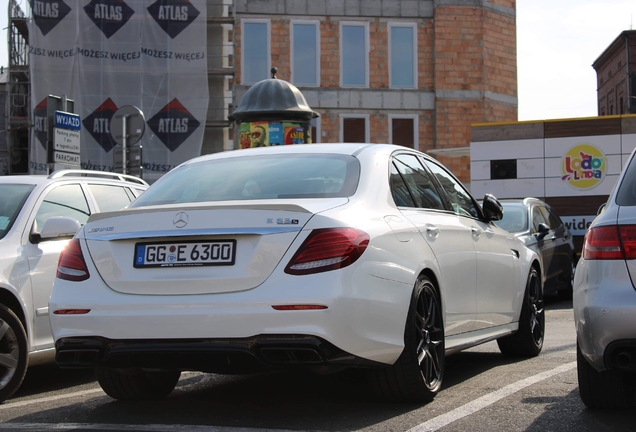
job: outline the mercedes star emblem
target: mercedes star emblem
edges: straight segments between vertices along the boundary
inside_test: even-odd
[[[189,218],[188,217],[187,213],[183,212],[180,212],[176,214],[174,220],[173,218],[173,223],[177,228],[181,228],[185,227],[188,223]]]

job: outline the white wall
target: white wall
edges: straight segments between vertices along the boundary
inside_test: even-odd
[[[580,196],[609,195],[619,175],[629,156],[636,146],[636,134],[626,134],[624,135],[606,135],[575,137],[527,139],[471,142],[470,146],[471,158],[471,191],[475,197],[480,197],[489,192],[499,198],[518,198],[530,196],[545,197]],[[574,148],[585,144],[590,145],[599,150],[605,158],[605,164],[602,180],[588,188],[574,185],[563,178],[565,173],[563,167],[566,154]],[[490,180],[490,160],[504,160],[517,159],[517,179]]]

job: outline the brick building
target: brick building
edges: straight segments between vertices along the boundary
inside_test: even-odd
[[[302,91],[311,107],[322,115],[315,122],[314,142],[364,141],[402,144],[435,154],[464,181],[471,179],[468,149],[471,138],[471,123],[517,121],[517,88],[515,0],[495,0],[487,2],[467,0],[235,0],[236,25],[234,31],[235,67],[235,102],[236,106],[250,85],[268,77],[271,66],[278,68],[278,77],[294,84]],[[462,157],[447,157],[448,152]]]
[[[605,50],[592,65],[597,74],[598,115],[632,114],[636,113],[636,30],[629,30],[621,33]]]
[[[238,104],[250,85],[268,77],[271,66],[278,67],[278,77],[294,83],[304,94],[310,107],[322,115],[315,122],[314,142],[362,141],[402,144],[435,154],[465,182],[470,180],[469,147],[472,123],[517,121],[517,92],[515,0],[206,0],[208,83],[209,102],[201,153],[206,154],[239,148],[228,115]],[[25,173],[28,148],[33,130],[27,125],[35,107],[29,106],[31,80],[28,61],[29,36],[25,26],[31,14],[21,10],[16,0],[9,0],[11,7],[9,34],[10,56],[6,118],[0,120],[7,132],[5,145],[0,140],[0,161],[8,168],[0,171],[0,175]]]

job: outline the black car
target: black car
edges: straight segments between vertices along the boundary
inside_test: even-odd
[[[536,198],[525,198],[523,199],[505,199],[499,200],[504,208],[504,215],[502,220],[496,221],[496,225],[508,231],[524,241],[526,245],[537,252],[541,257],[546,278],[544,288],[544,294],[557,293],[561,299],[572,299],[572,284],[577,258],[572,236],[569,230],[565,227],[557,213],[546,203]]]

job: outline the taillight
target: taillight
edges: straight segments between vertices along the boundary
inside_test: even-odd
[[[84,259],[82,253],[80,244],[78,239],[72,239],[69,242],[61,253],[58,261],[57,278],[72,281],[82,281],[88,279],[90,276]]]
[[[623,260],[636,259],[636,225],[614,225],[610,226],[603,226],[590,229],[585,237],[583,248],[583,257],[587,260]]]
[[[335,228],[331,229],[318,229],[313,231],[303,243],[286,268],[284,272],[294,275],[304,275],[328,271],[343,268],[354,263],[364,252],[369,242],[368,234],[360,230],[352,228]]]

